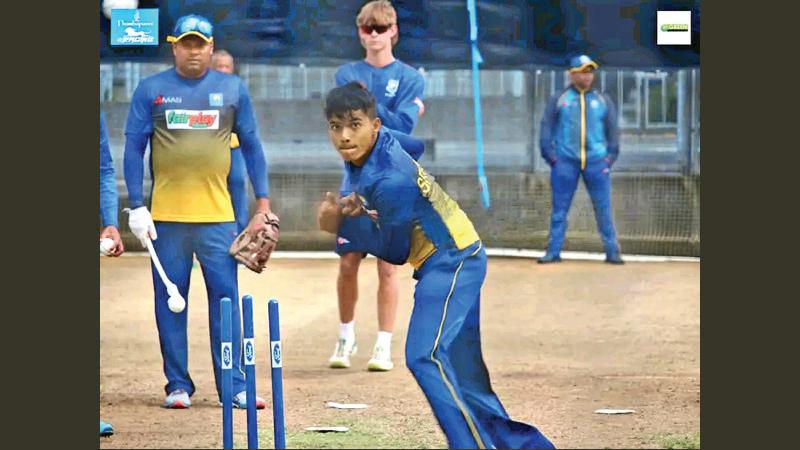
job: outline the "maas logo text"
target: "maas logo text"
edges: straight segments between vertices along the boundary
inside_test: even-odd
[[[165,116],[166,124],[168,129],[201,130],[214,130],[219,129],[219,111],[215,110],[174,110],[170,109],[165,112]]]
[[[166,97],[162,95],[159,95],[155,98],[154,103],[155,105],[168,104],[178,104],[182,103],[182,98],[180,97]]]

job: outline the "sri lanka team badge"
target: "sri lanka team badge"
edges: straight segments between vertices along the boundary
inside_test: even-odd
[[[223,105],[223,94],[221,93],[210,93],[209,96],[209,102],[210,106],[215,107],[222,107]]]

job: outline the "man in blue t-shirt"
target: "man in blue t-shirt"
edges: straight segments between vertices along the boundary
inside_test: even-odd
[[[208,295],[209,325],[213,365],[217,391],[221,400],[221,350],[220,299],[226,297],[232,299],[232,336],[232,354],[241,355],[241,316],[239,310],[236,260],[227,252],[238,232],[227,182],[231,165],[231,134],[238,134],[242,155],[256,195],[256,210],[247,228],[253,234],[265,225],[259,214],[271,215],[268,186],[267,167],[248,90],[239,77],[210,69],[213,49],[213,28],[207,18],[192,14],[177,19],[170,41],[176,66],[141,80],[134,92],[126,124],[124,169],[130,205],[129,227],[144,247],[150,238],[170,281],[177,285],[181,295],[187,300],[193,259],[196,255],[201,267]],[[167,380],[164,407],[178,409],[189,407],[195,386],[188,372],[187,309],[175,314],[166,306],[170,294],[153,266],[152,273],[155,292],[155,310],[164,370]],[[240,358],[233,358],[233,403],[236,408],[246,408],[245,380]],[[150,169],[152,176],[151,209],[145,205],[143,191],[144,156],[148,140],[151,148]],[[257,398],[257,409],[265,408],[264,399]]]
[[[350,82],[358,82],[373,94],[377,103],[377,113],[386,128],[410,135],[424,111],[423,97],[424,79],[416,69],[398,60],[393,56],[392,49],[399,39],[396,11],[388,0],[376,0],[364,5],[357,16],[356,21],[359,39],[366,52],[366,58],[339,66],[335,76],[337,86],[342,86]],[[336,349],[328,361],[331,368],[345,368],[350,366],[350,358],[357,350],[354,319],[358,293],[358,270],[362,259],[366,254],[369,243],[364,241],[367,236],[357,232],[370,226],[367,217],[347,217],[342,220],[336,242],[336,253],[340,255],[340,263],[337,286],[340,326]],[[398,298],[398,283],[396,267],[378,258],[377,264],[379,285],[377,294],[378,332],[372,356],[367,365],[369,371],[387,371],[393,368],[391,357],[391,340],[396,317]],[[352,192],[347,174],[345,170],[339,194],[344,197]],[[415,160],[422,154],[412,154]],[[409,151],[409,147],[403,145],[404,150]]]
[[[425,395],[448,442],[449,448],[554,448],[553,444],[534,426],[511,419],[491,386],[488,370],[482,357],[480,327],[480,291],[487,272],[487,256],[481,240],[468,216],[427,171],[406,152],[377,116],[375,98],[355,82],[332,90],[326,97],[325,110],[331,142],[343,160],[353,193],[341,199],[329,192],[317,211],[320,230],[343,235],[339,222],[347,216],[365,217],[368,225],[356,231],[345,231],[345,238],[362,237],[367,252],[392,264],[401,265],[407,262],[414,267],[414,306],[409,323],[405,349],[406,364]]]

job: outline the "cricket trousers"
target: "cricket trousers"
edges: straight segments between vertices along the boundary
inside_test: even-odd
[[[610,255],[619,253],[619,246],[612,216],[611,197],[611,176],[609,163],[602,159],[588,162],[584,170],[580,169],[580,162],[560,158],[551,169],[552,207],[550,230],[547,252],[548,255],[558,256],[561,252],[568,224],[567,219],[572,200],[579,180],[582,176],[593,205],[598,230],[601,237],[605,253]]]
[[[220,299],[227,296],[232,302],[232,354],[240,356],[233,358],[233,395],[245,390],[245,375],[242,368],[241,323],[237,285],[237,262],[227,252],[237,234],[235,222],[211,223],[186,223],[155,221],[158,238],[152,242],[166,275],[177,287],[182,296],[187,300],[186,308],[180,314],[170,311],[167,303],[169,295],[155,267],[151,264],[155,295],[155,314],[163,363],[163,370],[168,382],[165,387],[165,393],[184,388],[190,396],[194,393],[195,387],[188,370],[187,320],[189,308],[189,287],[194,255],[196,255],[202,271],[208,298],[210,339],[214,374],[218,396],[221,401],[221,344]]]
[[[414,305],[407,336],[406,349],[407,365],[423,391],[441,428],[446,436],[450,448],[556,448],[535,426],[511,420],[491,386],[489,375],[482,356],[480,333],[480,290],[487,271],[487,257],[480,241],[462,251],[436,251],[413,275],[418,280],[415,291]]]

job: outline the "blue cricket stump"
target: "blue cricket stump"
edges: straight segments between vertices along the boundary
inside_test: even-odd
[[[232,318],[231,299],[226,297],[221,299],[220,303],[221,315],[221,361],[222,383],[223,428],[223,449],[233,449],[232,410],[232,343]]]
[[[253,299],[251,295],[244,295],[242,299],[243,325],[243,346],[246,382],[247,422],[247,433],[248,449],[258,449],[258,428],[257,419],[255,353],[254,338],[253,315]]]
[[[271,371],[274,433],[274,443],[275,449],[286,449],[282,378],[282,351],[280,339],[279,316],[278,302],[275,298],[268,301],[268,314],[269,322]]]

